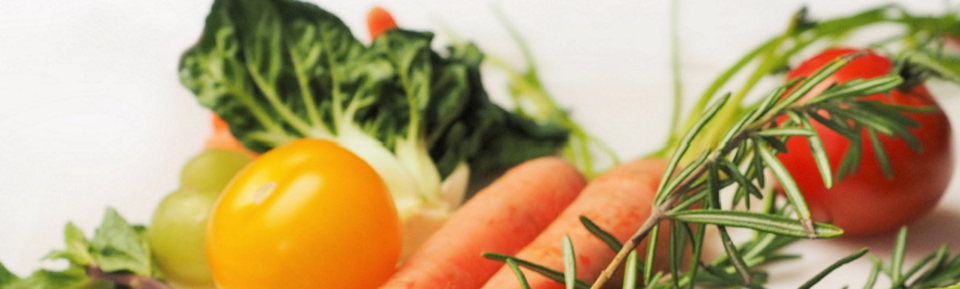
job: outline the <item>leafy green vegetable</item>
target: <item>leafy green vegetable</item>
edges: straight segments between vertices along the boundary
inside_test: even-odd
[[[135,227],[130,225],[114,210],[108,209],[105,217],[101,225],[96,231],[94,238],[90,241],[89,248],[97,265],[103,270],[108,272],[121,271],[127,271],[141,275],[149,276],[152,271],[151,252],[141,233],[143,227]]]
[[[474,175],[514,165],[531,158],[556,154],[566,142],[569,132],[557,124],[542,124],[505,110],[491,102],[483,87],[479,70],[483,55],[473,44],[460,44],[450,47],[442,54],[431,49],[433,33],[393,29],[378,37],[368,47],[361,43],[340,19],[314,5],[293,0],[216,0],[213,5],[200,41],[183,55],[180,65],[180,81],[195,94],[202,105],[213,110],[229,124],[232,133],[250,149],[262,152],[300,138],[315,138],[331,140],[352,151],[372,166],[384,180],[396,201],[401,219],[408,220],[427,209],[449,211],[458,206],[464,192],[441,192],[442,182],[465,162]]]
[[[7,270],[6,267],[1,264],[0,265],[0,288],[2,288],[7,285],[19,279],[17,276]]]
[[[66,248],[62,250],[54,250],[44,259],[53,260],[61,259],[69,262],[69,267],[63,271],[56,271],[41,269],[21,280],[0,264],[0,289],[27,289],[70,288],[97,289],[116,288],[120,285],[127,286],[136,283],[145,286],[140,288],[170,288],[159,281],[160,271],[154,263],[150,249],[145,237],[146,227],[131,225],[114,210],[108,208],[103,221],[92,239],[88,241],[83,232],[72,223],[68,223],[64,232]]]

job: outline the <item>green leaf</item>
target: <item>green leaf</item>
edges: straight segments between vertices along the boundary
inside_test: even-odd
[[[890,277],[895,288],[901,285],[906,281],[903,277],[903,263],[905,258],[906,252],[908,230],[905,225],[900,230],[897,236],[894,248],[891,254],[892,255],[891,268],[890,267],[891,272]]]
[[[723,226],[747,228],[759,231],[794,237],[810,237],[803,225],[800,221],[781,216],[768,214],[740,211],[735,211],[711,209],[700,209],[687,211],[669,213],[667,217],[689,223],[710,224]],[[843,232],[841,229],[831,225],[818,223],[814,225],[814,237],[819,238],[830,238],[840,236]]]
[[[565,284],[567,289],[576,289],[577,274],[577,270],[576,257],[571,239],[568,235],[565,235],[563,241],[563,262],[565,271],[564,276]]]
[[[682,139],[673,155],[663,176],[654,199],[654,204],[660,204],[670,192],[666,192],[663,190],[667,182],[672,177],[677,166],[680,161],[689,148],[694,139],[704,127],[726,103],[730,99],[730,94],[726,94],[718,100],[705,111],[701,117],[693,126]]]
[[[680,228],[688,225],[684,223],[675,221],[670,221],[669,248],[670,270],[671,276],[675,276],[673,280],[675,287],[680,288],[679,268],[683,259],[684,251],[686,247],[687,235],[687,231],[690,228]]]
[[[790,202],[799,216],[801,224],[810,238],[815,238],[817,235],[814,228],[813,223],[810,219],[810,212],[805,200],[796,183],[790,174],[783,165],[776,157],[773,153],[764,146],[765,142],[758,138],[753,139],[758,144],[757,149],[765,164],[768,166],[779,181],[785,192]]]
[[[797,289],[807,289],[811,288],[815,285],[825,277],[836,269],[861,257],[868,252],[868,248],[864,248],[848,256],[843,258],[832,264],[820,272],[811,279],[806,282]]]
[[[103,221],[90,242],[90,251],[93,258],[101,269],[106,272],[128,271],[140,275],[151,276],[152,263],[150,249],[144,243],[140,233],[118,214],[115,210],[108,208]]]
[[[832,75],[841,68],[845,66],[854,57],[859,55],[849,55],[840,57],[839,57],[820,68],[804,81],[794,90],[789,93],[780,104],[773,109],[775,111],[780,111],[787,106],[791,105],[809,92],[815,87]]]
[[[733,139],[741,130],[745,126],[755,121],[764,115],[781,97],[788,87],[792,86],[792,84],[781,86],[781,87],[766,96],[756,109],[742,116],[740,120],[730,128],[726,134],[719,143],[723,144],[730,143]]]
[[[852,176],[856,173],[859,167],[860,161],[862,154],[862,149],[863,145],[861,140],[859,138],[850,140],[850,144],[847,149],[842,160],[837,172],[837,178],[841,179],[848,175]]]
[[[753,140],[752,141],[754,150],[754,154],[752,158],[753,162],[752,166],[753,166],[756,173],[756,177],[757,183],[760,187],[765,187],[765,179],[766,177],[764,173],[765,165],[762,157],[759,155],[761,148],[760,149],[761,144]]]
[[[871,272],[866,283],[864,287],[864,289],[873,289],[881,270],[880,265],[879,263],[874,263],[872,267]]]
[[[637,276],[640,272],[642,264],[639,260],[638,254],[636,250],[631,250],[627,257],[624,274],[623,289],[635,289],[636,287],[638,277]]]
[[[740,275],[743,281],[743,284],[751,284],[752,280],[749,267],[747,266],[740,253],[737,249],[724,226],[718,226],[718,229],[721,235],[722,242],[726,253],[730,258],[736,270]]]
[[[483,252],[482,256],[488,259],[496,261],[505,262],[510,259],[516,262],[519,267],[525,268],[533,272],[540,274],[545,277],[559,283],[564,284],[565,282],[565,274],[539,265],[531,262],[506,255],[487,252]],[[581,289],[586,289],[590,288],[590,284],[578,279],[576,288]]]
[[[704,163],[712,151],[708,149],[704,150],[698,158],[686,165],[687,166],[674,176],[672,180],[670,180],[668,184],[661,189],[668,194],[673,192],[681,183],[687,180],[687,178],[691,177],[691,174]]]
[[[693,245],[693,255],[691,259],[692,261],[689,269],[687,273],[687,280],[696,280],[698,272],[699,265],[704,246],[705,231],[706,227],[704,224],[697,224],[697,230],[694,234],[692,241]],[[695,288],[695,283],[697,282],[690,281],[688,285],[688,289],[692,289]]]
[[[821,138],[818,134],[815,133],[811,135],[807,137],[812,154],[826,188],[832,188],[833,184],[833,174],[827,153]],[[812,132],[815,132],[815,129],[810,121],[806,118],[800,117],[801,125]]]
[[[54,251],[45,257],[45,259],[65,259],[73,263],[80,265],[88,265],[95,264],[94,258],[90,253],[90,245],[82,231],[71,222],[65,226],[64,236],[67,249]]]
[[[914,284],[926,280],[933,275],[942,269],[947,261],[948,255],[948,246],[945,244],[940,247],[940,249],[934,254],[936,254],[932,261],[932,267],[915,279],[918,281],[914,281]]]
[[[653,237],[647,238],[647,250],[646,259],[644,263],[644,284],[648,287],[657,282],[653,282],[653,267],[655,263],[655,259],[657,244],[659,238]],[[648,236],[659,236],[660,225],[658,224],[652,227]]]
[[[852,80],[833,87],[813,98],[807,103],[815,103],[833,99],[871,95],[890,91],[903,83],[903,79],[897,75],[890,75],[878,77],[867,80],[859,79]]]
[[[846,122],[846,120],[837,115],[830,115],[830,119],[825,118],[818,113],[811,113],[807,115],[828,128],[840,134],[848,139],[859,139],[860,137],[859,133],[855,131],[848,127],[849,126]]]
[[[622,248],[622,244],[618,240],[586,217],[584,216],[580,216],[580,220],[587,230],[595,236],[606,243],[610,247],[613,252],[619,252]]]
[[[10,284],[20,279],[18,277],[9,271],[8,270],[1,262],[0,264],[0,288],[4,288],[3,286]]]
[[[183,54],[180,63],[180,82],[195,94],[200,104],[213,110],[228,123],[232,134],[254,151],[262,152],[300,138],[319,138],[351,144],[364,143],[365,147],[348,149],[377,151],[368,157],[382,157],[404,149],[398,146],[416,147],[417,154],[428,154],[433,164],[397,164],[429,167],[415,177],[430,179],[433,173],[446,178],[459,163],[468,162],[473,173],[479,174],[514,165],[531,158],[553,154],[566,143],[570,131],[559,125],[541,124],[503,109],[491,102],[483,87],[479,69],[483,56],[473,44],[451,46],[445,56],[432,50],[433,33],[393,29],[380,36],[368,47],[363,45],[339,18],[313,4],[290,0],[216,0],[212,7],[199,42]],[[418,155],[416,160],[386,160],[391,163],[421,161]],[[389,170],[381,167],[379,173]]]
[[[794,128],[772,128],[774,129],[769,129],[758,131],[755,135],[762,136],[815,136],[815,133],[811,131],[806,129]]]
[[[720,168],[724,170],[725,173],[731,177],[738,183],[740,187],[745,189],[749,193],[754,196],[761,199],[763,198],[758,188],[755,187],[747,178],[742,175],[736,165],[730,161],[722,157],[719,161],[720,161],[722,165]]]
[[[74,265],[63,271],[38,270],[29,277],[11,282],[5,285],[2,289],[50,289],[54,288],[75,289],[111,289],[115,286],[107,282],[90,280],[84,268],[79,266]]]
[[[894,178],[893,174],[892,167],[888,158],[885,150],[882,143],[877,135],[874,130],[869,128],[866,130],[872,147],[878,163],[886,179],[891,180]]]
[[[522,289],[529,289],[531,288],[527,281],[525,276],[524,274],[520,269],[516,262],[512,258],[508,258],[507,260],[506,258],[506,263],[512,270],[518,279],[518,280]]]

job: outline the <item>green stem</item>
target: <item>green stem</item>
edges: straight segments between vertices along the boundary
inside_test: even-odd
[[[683,99],[679,49],[679,34],[678,29],[679,23],[679,0],[674,0],[672,5],[671,22],[670,26],[671,30],[671,66],[673,82],[673,108],[671,120],[669,128],[671,135],[667,140],[666,146],[668,146],[673,142],[675,138],[679,138],[678,131],[679,121]]]

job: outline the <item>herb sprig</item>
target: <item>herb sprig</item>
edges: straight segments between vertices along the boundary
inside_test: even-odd
[[[942,37],[931,23],[960,26],[955,18],[914,17],[898,6],[888,5],[846,17],[817,22],[809,21],[805,9],[798,12],[784,34],[762,44],[721,75],[706,91],[683,129],[675,130],[666,148],[653,155],[669,158],[670,162],[657,191],[651,214],[636,233],[622,245],[585,219],[584,226],[618,252],[614,259],[590,288],[601,288],[623,263],[641,269],[627,272],[627,280],[642,275],[643,286],[655,288],[691,288],[695,285],[761,287],[767,277],[755,267],[767,260],[789,260],[798,256],[778,255],[778,249],[801,238],[828,238],[842,235],[842,230],[830,225],[812,223],[809,209],[796,183],[776,156],[787,152],[785,142],[792,137],[806,138],[825,185],[829,188],[838,179],[856,173],[864,145],[860,132],[865,131],[881,167],[888,178],[894,177],[882,145],[876,138],[880,134],[903,139],[915,150],[921,150],[918,140],[909,132],[919,124],[903,114],[929,112],[932,108],[896,106],[859,98],[909,86],[932,76],[955,81],[959,66],[942,65],[930,60],[945,57],[938,52],[932,54],[927,43],[914,41],[922,37]],[[859,28],[878,23],[898,23],[910,28],[911,51],[920,51],[909,55],[905,51],[897,58],[900,64],[887,76],[835,84],[811,97],[806,95],[858,55],[849,55],[833,61],[806,79],[798,79],[776,89],[752,105],[740,105],[760,79],[783,70],[790,58],[813,43],[825,39],[836,40]],[[832,170],[819,134],[813,128],[814,121],[849,139],[851,147],[837,171]],[[699,262],[704,240],[704,227],[713,224],[719,231],[726,254],[712,264]],[[653,262],[658,245],[656,236],[660,230],[669,230],[670,272],[654,272]],[[714,98],[733,76],[758,58],[760,63],[743,87],[733,93]],[[837,261],[802,286],[808,289],[835,269],[866,254],[865,249]],[[755,239],[743,244],[733,244],[726,227],[746,228],[758,232]],[[775,211],[776,197],[765,172],[771,172],[785,192],[786,207]],[[521,260],[520,264],[559,282],[563,279],[564,274]],[[680,259],[688,243],[694,253],[694,263],[683,273]],[[733,202],[726,209],[720,204],[720,194],[727,188],[734,189]],[[648,238],[646,262],[638,262],[637,245]],[[758,198],[764,201],[764,208],[759,212],[751,210],[750,198]],[[485,253],[488,258],[505,261],[513,257]],[[575,283],[576,288],[588,288],[581,283]],[[661,228],[662,221],[669,221],[669,226]],[[738,210],[741,201],[747,210]]]
[[[42,269],[25,278],[21,278],[13,274],[0,264],[0,289],[55,288],[113,288],[118,285],[136,289],[173,289],[162,281],[162,276],[151,251],[146,235],[146,227],[138,225],[131,225],[113,209],[107,209],[102,224],[97,228],[93,238],[88,240],[80,229],[71,223],[67,224],[64,232],[66,248],[52,252],[43,259],[48,260],[65,260],[69,262],[68,269],[61,271]]]

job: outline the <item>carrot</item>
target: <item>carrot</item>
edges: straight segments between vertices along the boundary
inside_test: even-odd
[[[211,135],[205,142],[205,149],[218,148],[234,150],[240,150],[250,152],[243,144],[232,135],[226,122],[220,118],[217,114],[213,113],[212,116],[212,121],[213,131]]]
[[[526,162],[511,169],[489,186],[481,191],[451,216],[447,223],[420,247],[381,289],[411,289],[480,288],[503,264],[482,258],[481,253],[488,251],[512,254],[518,251],[535,238],[576,198],[585,185],[585,178],[570,163],[555,157],[545,157]]]
[[[643,159],[623,164],[602,175],[589,184],[575,201],[538,237],[518,253],[516,257],[563,272],[562,240],[564,235],[569,235],[573,243],[577,264],[577,276],[582,280],[590,282],[594,281],[616,255],[608,245],[590,233],[580,221],[580,216],[585,216],[619,240],[624,243],[642,224],[650,214],[655,193],[667,165],[666,161],[655,159]],[[521,288],[514,272],[508,266],[504,266],[481,288]],[[533,272],[523,269],[531,288],[538,289],[563,289],[563,285]],[[645,241],[638,248],[645,248]]]
[[[371,9],[367,16],[367,21],[369,34],[373,40],[388,30],[398,27],[390,13],[381,7],[378,6]]]

